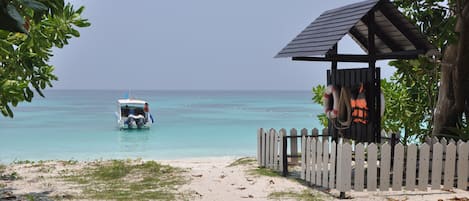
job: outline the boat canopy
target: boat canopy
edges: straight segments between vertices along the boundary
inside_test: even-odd
[[[146,101],[134,99],[120,99],[119,98],[118,103],[122,105],[123,104],[140,104],[142,105],[146,103]]]

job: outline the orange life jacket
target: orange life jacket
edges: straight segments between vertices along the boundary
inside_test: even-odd
[[[368,113],[369,111],[367,105],[365,92],[362,84],[360,87],[358,96],[355,98],[351,98],[352,116],[353,122],[358,123],[367,124],[368,122]]]

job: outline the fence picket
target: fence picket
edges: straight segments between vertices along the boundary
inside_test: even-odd
[[[279,170],[280,163],[282,163],[278,160],[279,156],[278,158],[279,155],[278,152],[279,148],[278,150],[279,144],[279,132],[275,132],[273,138],[274,148],[273,152],[274,154],[273,158],[274,156],[274,170]]]
[[[342,171],[344,164],[342,155],[343,143],[341,139],[339,139],[337,143],[337,160],[336,181],[336,188],[339,190],[343,188],[343,171]]]
[[[354,188],[355,191],[363,191],[364,187],[364,145],[361,143],[359,143],[355,148],[355,163],[356,161],[355,168]]]
[[[467,172],[468,166],[468,161],[469,143],[467,143],[461,142],[463,143],[458,143],[458,162],[457,166],[458,170],[457,177],[458,179],[457,184],[457,188],[459,189],[466,190],[467,188],[467,180],[468,176]]]
[[[368,145],[367,152],[367,190],[370,191],[376,191],[377,187],[377,148],[376,144],[372,143],[373,144]]]
[[[328,181],[329,157],[329,143],[327,139],[328,138],[323,138],[323,164],[322,183],[322,187],[328,188]]]
[[[456,146],[454,140],[451,139],[448,144],[446,148],[446,156],[444,172],[444,184],[443,188],[446,190],[450,190],[453,188],[454,182],[454,176],[456,161]]]
[[[335,187],[335,182],[336,164],[336,146],[337,146],[335,141],[331,141],[331,155],[330,162],[331,160],[330,169],[329,186],[330,189],[334,189]]]
[[[440,143],[435,143],[433,146],[432,166],[432,175],[431,179],[432,185],[431,184],[432,189],[440,189],[441,181],[442,158],[443,150],[443,145]]]
[[[267,162],[266,157],[267,155],[266,150],[267,152],[267,147],[266,136],[267,134],[264,130],[263,133],[261,135],[261,145],[262,151],[261,149],[262,154],[261,158],[262,162],[260,163],[262,163],[262,167],[266,167]]]
[[[259,127],[257,134],[257,156],[258,166],[261,167],[262,165],[262,144],[261,140],[262,130],[264,129],[260,128]]]
[[[303,180],[305,180],[306,170],[307,165],[306,162],[307,158],[306,145],[307,145],[306,140],[306,136],[303,135],[301,139],[301,171],[300,178]]]
[[[418,185],[418,189],[422,191],[427,191],[428,185],[429,167],[430,161],[429,156],[430,158],[430,146],[432,146],[432,144],[426,144],[426,143],[421,145],[420,149],[419,158],[419,168]]]
[[[283,172],[284,168],[287,168],[285,167],[284,166],[283,161],[285,156],[283,154],[284,145],[283,144],[283,139],[286,135],[286,129],[282,129],[278,132],[280,133],[279,146],[279,156],[280,154],[279,161],[279,168],[280,172]]]
[[[381,146],[381,152],[380,150],[381,155],[380,168],[380,184],[379,184],[381,192],[382,191],[388,191],[390,182],[389,179],[389,174],[391,163],[391,148],[389,144],[386,143]]]
[[[269,158],[270,164],[269,162],[269,167],[272,169],[274,169],[274,165],[275,163],[274,158],[275,152],[274,154],[274,149],[275,145],[274,140],[276,131],[275,129],[271,129],[269,133],[270,152],[268,153],[270,153]]]
[[[315,174],[316,172],[316,185],[321,186],[322,181],[321,178],[322,169],[323,163],[322,165],[323,159],[322,153],[323,147],[323,143],[318,138],[317,145],[317,152],[316,161],[317,167]]]
[[[345,143],[344,142],[342,150],[344,152],[342,153],[343,161],[344,168],[342,168],[343,173],[342,174],[343,176],[344,177],[340,178],[344,180],[342,192],[345,192],[351,190],[351,171],[352,151],[351,144],[347,143]]]
[[[304,128],[304,129],[301,130],[301,134],[302,138],[301,137],[302,141],[304,136],[305,138],[308,134],[308,130]],[[301,152],[301,156],[302,158],[305,157],[307,156],[303,154],[304,152],[303,151],[303,146]],[[307,147],[304,148],[305,150],[306,148]]]
[[[469,142],[433,138],[425,138],[425,142],[419,146],[412,144],[405,147],[401,144],[396,144],[394,148],[394,158],[391,159],[391,145],[387,143],[379,145],[373,143],[366,145],[359,143],[353,146],[341,138],[339,143],[333,141],[329,142],[326,130],[322,130],[324,137],[318,137],[318,130],[313,128],[311,137],[307,136],[309,130],[301,129],[301,155],[295,146],[299,146],[294,140],[297,133],[297,129],[290,129],[291,136],[288,143],[290,155],[289,162],[298,165],[301,159],[301,169],[300,178],[312,185],[319,186],[331,189],[336,189],[341,192],[346,192],[352,190],[352,183],[354,191],[374,191],[378,188],[382,191],[389,191],[391,186],[393,191],[401,191],[403,188],[410,191],[419,190],[426,191],[428,188],[450,190],[456,186],[460,189],[467,190],[469,173]],[[286,158],[283,140],[288,132],[283,128],[278,131],[272,128],[268,130],[259,127],[256,134],[257,148],[257,164],[262,167],[283,171],[285,167],[283,162]],[[352,164],[352,154],[355,158]]]
[[[406,170],[406,183],[405,181],[406,188],[407,190],[414,191],[416,187],[416,171],[417,151],[417,145],[413,144],[412,144],[407,147]]]
[[[316,183],[316,179],[315,178],[317,169],[316,171],[317,159],[316,160],[317,155],[317,138],[313,137],[311,139],[311,172],[309,176],[310,176],[310,180],[312,185],[315,185]]]
[[[312,158],[311,145],[312,141],[311,137],[307,137],[306,139],[305,148],[306,152],[305,153],[306,157],[306,161],[305,168],[306,168],[305,177],[306,182],[309,183],[311,182],[311,174]]]
[[[392,170],[393,175],[392,182],[392,190],[394,191],[398,191],[402,190],[403,167],[404,161],[404,147],[403,145],[399,143],[400,144],[395,145],[394,150],[394,164]]]

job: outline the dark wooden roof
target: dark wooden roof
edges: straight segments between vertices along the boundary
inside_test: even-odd
[[[378,57],[378,59],[392,59],[390,55],[412,54],[413,55],[424,54],[431,50],[435,49],[420,32],[417,27],[408,21],[392,3],[387,0],[369,0],[330,10],[323,13],[274,57],[298,57],[321,56],[326,56],[329,50],[331,50],[345,34],[349,34],[360,46],[364,51],[368,53],[368,28],[372,22],[374,25],[376,55],[389,55],[386,57]],[[367,17],[369,13],[374,13],[374,22]]]

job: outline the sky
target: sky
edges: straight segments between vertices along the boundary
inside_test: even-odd
[[[180,90],[310,90],[312,87],[326,82],[326,70],[330,68],[330,62],[316,62],[292,61],[288,58],[273,58],[281,49],[324,11],[362,0],[323,1],[315,0],[296,0],[292,1],[280,0],[199,0],[195,1],[171,0],[68,0],[76,6],[85,5],[83,17],[89,19],[91,27],[79,29],[81,37],[73,39],[62,49],[54,49],[54,55],[50,62],[56,67],[55,72],[60,81],[54,82],[54,89]],[[339,43],[339,53],[364,53],[347,35]],[[389,77],[394,70],[383,61],[376,64],[382,67],[382,77]],[[366,64],[339,63],[339,69],[352,66],[365,68]]]

